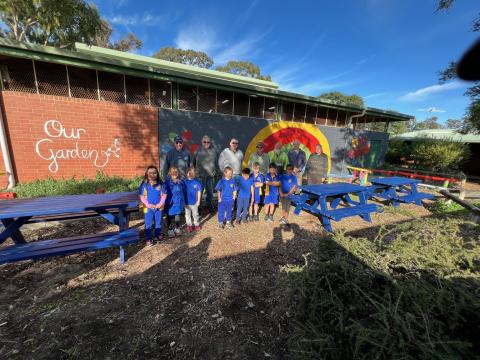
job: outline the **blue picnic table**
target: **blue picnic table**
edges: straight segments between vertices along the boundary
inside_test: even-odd
[[[347,183],[333,183],[329,184],[309,185],[300,186],[301,194],[292,196],[292,201],[296,207],[294,213],[298,216],[303,209],[318,216],[323,226],[326,231],[332,232],[331,220],[338,221],[346,217],[359,216],[366,221],[371,222],[370,213],[383,211],[383,207],[375,204],[368,203],[368,192],[366,187]],[[351,194],[358,196],[358,201],[351,198]]]
[[[121,263],[125,261],[124,246],[139,241],[139,229],[128,229],[130,209],[138,209],[138,195],[134,192],[116,193],[77,195],[5,200],[0,202],[0,220],[4,227],[0,234],[0,244],[4,243],[10,236],[14,242],[13,246],[0,248],[0,264],[28,259],[34,259],[83,251],[90,251],[119,245]],[[99,234],[78,236],[59,239],[43,240],[31,242],[26,242],[21,232],[21,227],[29,222],[48,221],[87,217],[93,214],[102,217],[119,227],[119,231]]]
[[[373,178],[369,181],[373,184],[368,189],[370,197],[378,197],[390,201],[393,206],[399,206],[400,203],[413,203],[417,205],[422,205],[422,199],[430,199],[434,198],[434,195],[429,193],[419,192],[416,185],[421,182],[420,180],[402,177],[393,177]]]

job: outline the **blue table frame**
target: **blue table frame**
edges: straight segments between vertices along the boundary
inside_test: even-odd
[[[379,211],[384,208],[377,205],[367,203],[368,197],[368,191],[366,187],[347,183],[334,183],[330,184],[308,185],[300,187],[302,194],[294,197],[292,201],[296,205],[295,214],[298,216],[302,209],[313,213],[319,217],[323,226],[327,231],[332,232],[331,220],[339,221],[343,218],[353,216],[359,216],[366,221],[371,222],[370,213]],[[353,200],[349,194],[357,194],[359,201]],[[313,199],[313,204],[311,205],[306,202]],[[339,208],[340,203],[344,203],[345,207]]]
[[[417,188],[417,184],[422,182],[420,180],[401,177],[385,177],[383,178],[374,178],[370,180],[373,186],[369,187],[370,196],[378,197],[390,201],[394,207],[398,207],[402,203],[414,203],[417,205],[422,205],[422,200],[435,198],[433,194],[419,192]]]
[[[3,224],[4,228],[0,235],[0,245],[10,236],[16,244],[25,243],[25,240],[19,229],[34,216],[39,216],[59,215],[60,219],[62,214],[81,213],[87,211],[94,211],[111,223],[119,226],[119,232],[124,231],[128,227],[127,208],[138,207],[138,194],[135,192],[77,195],[22,199],[5,200],[0,202],[0,220]],[[54,216],[48,220],[56,220]]]

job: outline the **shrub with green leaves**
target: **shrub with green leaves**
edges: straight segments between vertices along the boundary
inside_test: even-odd
[[[413,159],[417,167],[430,169],[435,171],[442,170],[446,170],[454,168],[458,168],[458,165],[470,157],[470,151],[468,145],[461,143],[452,141],[442,140],[425,139],[423,140],[417,141],[412,144],[411,158]]]
[[[401,140],[391,139],[389,142],[387,150],[385,157],[385,161],[392,164],[399,164],[406,160],[410,159],[411,152],[411,148],[410,144],[406,142]]]

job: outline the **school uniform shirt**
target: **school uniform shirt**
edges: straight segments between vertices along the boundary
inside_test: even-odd
[[[283,194],[287,194],[293,187],[298,185],[297,179],[295,175],[292,173],[293,174],[284,173],[280,178],[281,186],[280,184],[281,188]]]
[[[215,188],[217,191],[221,192],[221,200],[224,201],[233,201],[233,195],[234,191],[237,191],[237,186],[236,182],[234,178],[232,178],[229,180],[222,178],[217,184]]]
[[[185,182],[181,180],[175,182],[169,178],[165,183],[167,191],[166,207],[167,209],[168,215],[176,215],[180,214],[184,212],[185,200]]]
[[[242,199],[246,198],[250,199],[251,195],[251,188],[254,184],[253,177],[249,177],[246,181],[243,176],[239,176],[237,179],[237,187],[239,192],[238,194],[238,198],[242,198]]]
[[[197,202],[197,196],[198,192],[202,193],[202,186],[200,182],[196,179],[186,179],[185,182],[185,188],[186,192],[185,197],[186,205],[195,205]]]
[[[253,172],[251,175],[252,180],[253,178],[254,183],[262,183],[262,185],[265,181],[265,178],[263,174],[259,172],[256,176]],[[262,194],[262,188],[260,187],[254,187],[254,201],[255,203],[259,203],[260,201],[260,197]]]
[[[152,185],[149,181],[142,183],[139,188],[138,194],[146,199],[149,204],[155,205],[159,204],[161,200],[161,196],[166,193],[165,185],[160,181],[159,181]]]
[[[277,204],[278,202],[279,187],[270,185],[267,184],[265,188],[265,203],[272,203]],[[279,176],[277,175],[272,176],[269,172],[265,177],[265,182],[275,182],[279,181]]]

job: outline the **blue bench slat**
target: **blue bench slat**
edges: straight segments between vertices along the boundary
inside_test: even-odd
[[[434,198],[434,195],[432,194],[420,192],[419,192],[415,194],[403,195],[405,196],[399,196],[398,200],[400,201],[407,202],[413,202],[417,200],[427,199],[431,199]]]
[[[34,259],[44,257],[68,254],[83,251],[89,251],[116,246],[121,246],[131,244],[139,241],[139,229],[133,228],[120,232],[99,234],[41,241],[13,246],[0,250],[0,263],[14,262],[19,260]]]
[[[324,216],[326,216],[336,221],[342,220],[342,218],[359,215],[366,213],[377,212],[379,207],[375,204],[362,204],[364,205],[359,205],[352,207],[346,207],[338,208],[334,210],[330,210],[324,211],[317,209],[318,213]]]

